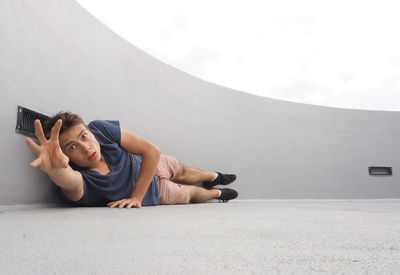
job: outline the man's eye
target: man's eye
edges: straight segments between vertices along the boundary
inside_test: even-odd
[[[72,150],[76,149],[76,145],[72,145],[71,147],[70,145],[70,150]]]
[[[86,139],[88,136],[86,133],[82,135],[82,138]]]

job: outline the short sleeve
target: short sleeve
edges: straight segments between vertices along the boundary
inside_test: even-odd
[[[94,120],[88,124],[88,128],[92,131],[98,131],[100,132],[106,137],[112,141],[115,142],[120,145],[121,141],[121,131],[119,121],[103,120]]]

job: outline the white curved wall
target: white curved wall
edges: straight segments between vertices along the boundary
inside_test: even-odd
[[[38,169],[29,169],[28,164],[35,156],[24,143],[24,137],[14,134],[17,104],[51,115],[61,110],[67,110],[81,114],[85,121],[96,119],[119,119],[123,127],[131,130],[158,145],[164,152],[175,156],[183,163],[200,168],[238,173],[239,180],[231,186],[238,190],[242,199],[257,198],[400,198],[400,188],[398,172],[400,162],[399,151],[400,130],[397,126],[400,116],[399,112],[382,112],[339,109],[291,103],[259,97],[211,84],[188,75],[158,61],[124,41],[100,23],[72,0],[39,0],[29,1],[5,0],[0,2],[0,88],[2,93],[0,147],[2,159],[0,204],[51,202],[58,201],[49,179]],[[393,167],[393,177],[370,177],[367,170],[369,165],[385,165]]]

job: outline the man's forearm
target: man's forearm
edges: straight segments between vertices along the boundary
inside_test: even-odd
[[[68,165],[67,168],[61,168],[53,169],[49,172],[47,173],[51,180],[57,185],[63,189],[68,190],[73,190],[79,188],[83,185],[83,180],[82,176],[79,172],[75,171]]]
[[[132,193],[131,198],[136,198],[141,202],[143,199],[151,182],[155,172],[161,155],[160,151],[156,147],[155,149],[148,152],[142,156],[142,162],[140,171],[139,176],[134,189]]]

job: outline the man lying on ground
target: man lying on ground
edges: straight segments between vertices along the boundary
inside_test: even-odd
[[[39,156],[29,164],[31,168],[40,167],[61,190],[64,197],[68,200],[83,206],[104,206],[126,208],[163,204],[176,204],[199,203],[214,199],[226,202],[237,197],[238,193],[234,189],[222,188],[213,188],[217,185],[226,185],[237,179],[235,175],[203,171],[183,165],[173,157],[162,154],[159,149],[148,141],[127,130],[120,128],[118,121],[106,121],[96,120],[86,125],[78,115],[67,112],[60,113],[54,116],[44,123],[43,128],[39,120],[35,120],[35,133],[39,141],[40,146],[27,137],[25,143]],[[194,184],[203,182],[204,188]]]

